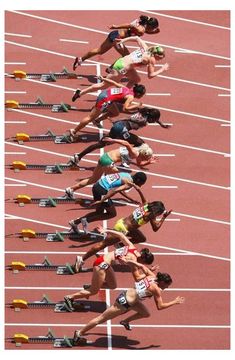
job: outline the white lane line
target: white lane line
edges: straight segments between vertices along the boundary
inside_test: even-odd
[[[80,287],[36,287],[28,286],[30,287],[22,286],[13,287],[9,286],[6,286],[5,289],[12,290],[59,290],[63,290],[84,289],[83,287],[79,288]],[[170,288],[166,289],[165,288],[164,292],[173,291],[183,291],[202,292],[200,291],[207,292],[231,292],[231,290],[229,289],[223,288],[219,289],[213,288]],[[129,289],[127,288],[122,288],[118,287],[114,289],[111,290],[116,291],[121,291]]]
[[[28,92],[24,91],[5,91],[6,94],[25,94]]]
[[[171,93],[147,93],[144,95],[149,96],[171,96]]]
[[[201,220],[206,221],[213,222],[226,225],[230,225],[230,222],[223,221],[219,220],[215,220],[203,217],[196,216],[182,213],[174,212],[172,212],[172,214],[184,217],[188,217],[189,218]]]
[[[218,94],[218,96],[223,97],[230,97],[232,95],[230,94]]]
[[[5,152],[5,155],[26,155],[26,152]]]
[[[157,153],[157,156],[160,157],[175,157],[175,154],[161,154]]]
[[[5,184],[5,187],[21,187],[28,186],[26,184]]]
[[[216,188],[224,190],[230,190],[230,188],[219,185],[215,185],[215,184],[201,182],[188,179],[170,176],[162,174],[145,171],[146,174],[151,175],[156,177],[160,177],[184,182],[189,183],[196,185],[206,186],[214,188]],[[19,147],[27,149],[44,153],[51,154],[63,157],[69,158],[71,155],[67,155],[60,153],[50,151],[34,147],[27,146],[25,145],[21,145],[9,142],[6,141],[5,143],[11,146]],[[87,159],[83,159],[83,161],[89,162],[94,164],[98,163],[96,161]],[[131,169],[129,170],[136,171],[136,169]],[[118,166],[122,169],[126,169],[120,166]]]
[[[197,51],[185,50],[181,49],[183,50],[176,50],[178,49],[174,50],[175,53],[190,54],[197,54]]]
[[[62,22],[48,18],[44,17],[42,17],[26,13],[18,11],[9,10],[7,11],[12,12],[21,15],[36,18],[40,20],[42,20],[67,26],[80,29],[89,31],[102,34],[108,35],[110,33],[109,32],[98,30],[97,30],[93,28],[84,27],[68,23]],[[222,59],[229,60],[229,58],[217,55],[201,52],[196,52],[201,55],[209,56]],[[147,43],[151,44],[165,46],[163,47],[167,48],[178,49],[175,47],[171,46],[154,42],[155,43],[151,42],[148,41]],[[184,50],[186,49],[181,49]]]
[[[66,230],[70,228],[71,227],[67,227],[52,223],[44,222],[45,221],[40,221],[36,219],[27,218],[13,215],[9,214],[6,213],[5,215],[9,217],[14,217],[12,218],[24,221],[32,222],[36,224],[40,224],[50,226],[57,228],[62,228],[60,229]],[[85,197],[85,194],[84,195]]]
[[[176,189],[179,187],[177,186],[161,186],[153,185],[152,188],[163,189]]]
[[[214,67],[219,68],[229,68],[232,66],[228,65],[214,65]]]
[[[30,35],[23,34],[9,33],[5,33],[5,35],[10,36],[22,37],[27,38],[32,38],[32,36]]]
[[[230,89],[221,87],[214,85],[207,84],[196,82],[190,81],[188,80],[171,77],[164,75],[158,75],[158,77],[161,77],[169,80],[181,82],[186,83],[191,85],[195,85],[205,87],[226,91],[230,91]],[[6,43],[17,46],[27,48],[38,51],[44,52],[46,53],[74,59],[74,56],[73,56],[44,49],[30,46],[10,41],[5,41],[5,43]],[[106,66],[106,67],[110,65],[110,64],[95,61],[91,60],[87,60],[89,63],[94,64],[100,64]],[[137,72],[143,74],[147,75],[147,72],[138,70]]]
[[[5,121],[5,124],[25,124],[28,122],[24,121]]]
[[[173,19],[181,21],[189,22],[192,23],[206,26],[213,27],[226,30],[230,30],[230,28],[219,25],[208,23],[203,22],[189,19],[178,17],[161,13],[157,12],[150,11],[144,10],[137,10],[140,11],[142,14],[143,12],[156,15]]]
[[[148,123],[148,126],[160,126],[160,124],[156,123]],[[164,124],[167,125],[171,126],[171,127],[175,125],[172,123],[166,123],[164,120]]]
[[[217,260],[221,260],[230,262],[230,260],[231,259],[218,256],[211,255],[203,253],[193,252],[194,251],[183,250],[175,248],[163,246],[153,244],[149,243],[146,242],[145,245],[150,246],[156,248],[167,250],[169,250],[173,251],[186,253],[190,254],[194,256],[200,256]]]
[[[132,327],[141,328],[147,328],[145,329],[152,328],[190,328],[195,329],[195,328],[199,329],[203,328],[216,329],[230,329],[230,325],[143,325],[131,324]],[[5,326],[24,326],[37,327],[41,326],[50,327],[74,327],[74,326],[78,327],[82,327],[86,325],[87,324],[81,323],[77,324],[73,323],[69,324],[59,323],[36,323],[38,324],[32,323],[19,323],[21,322],[15,323],[11,323],[5,322]],[[111,327],[118,327],[123,328],[123,325],[116,324],[112,324]],[[105,327],[108,325],[104,324],[99,324],[101,325],[97,325],[97,327]]]
[[[66,39],[59,39],[59,41],[63,42],[78,43],[85,44],[89,44],[89,42],[87,41],[74,40]]]
[[[5,65],[26,65],[26,62],[5,62]]]

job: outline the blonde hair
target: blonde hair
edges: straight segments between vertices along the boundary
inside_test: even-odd
[[[142,145],[138,147],[139,155],[142,156],[146,157],[151,158],[152,154],[153,156],[153,151],[149,146],[149,145],[144,143],[143,145],[142,143]]]

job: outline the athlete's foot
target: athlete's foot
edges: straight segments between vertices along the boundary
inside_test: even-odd
[[[78,153],[74,154],[74,155],[70,157],[70,159],[68,163],[72,165],[77,165],[79,163],[80,159],[79,154]]]
[[[75,224],[74,220],[70,220],[72,221],[69,221],[69,225],[71,226],[71,230],[69,231],[73,231],[75,233],[79,234],[80,232],[78,228],[78,226],[79,225]]]
[[[68,198],[72,199],[76,199],[75,198],[74,192],[72,188],[69,187],[65,189],[65,194]]]
[[[69,296],[64,296],[64,301],[67,306],[69,312],[73,312],[74,310],[73,305],[73,301],[70,297],[69,299]]]
[[[82,59],[83,58],[79,57],[80,58],[76,57],[73,64],[73,70],[75,71],[77,67],[81,65],[82,63]]]
[[[85,234],[87,234],[88,230],[88,223],[87,218],[83,217],[85,218],[81,218],[81,223]]]
[[[124,321],[120,321],[120,324],[125,327],[126,330],[130,331],[131,329],[131,327],[129,323]]]
[[[126,162],[122,162],[121,165],[121,166],[126,168],[130,168],[130,167]]]
[[[93,125],[101,129],[103,128],[103,127],[100,122],[96,120],[92,120]]]
[[[77,256],[76,259],[74,266],[74,269],[76,273],[79,273],[81,271],[82,267],[83,263],[84,265],[84,261],[83,261],[81,256]]]
[[[80,89],[76,89],[76,92],[75,90],[74,94],[72,98],[72,102],[75,102],[77,98],[78,99],[80,96],[81,90]]]

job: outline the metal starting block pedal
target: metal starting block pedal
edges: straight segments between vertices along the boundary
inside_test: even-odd
[[[12,109],[51,109],[52,112],[67,112],[70,110],[78,110],[77,108],[68,104],[63,103],[57,104],[44,103],[44,102],[40,97],[38,98],[37,98],[35,102],[29,103],[19,103],[18,101],[14,100],[7,100],[5,103],[5,108],[9,110]]]
[[[18,333],[14,334],[13,338],[9,339],[18,347],[19,347],[23,344],[29,343],[30,344],[46,344],[51,343],[55,347],[71,347],[75,346],[73,340],[73,338],[70,338],[66,336],[62,337],[56,337],[54,333],[53,333],[51,329],[48,329],[48,332],[46,336],[44,336],[30,337],[24,334]],[[76,343],[76,346],[81,346],[90,345],[94,342],[89,341],[85,338],[81,338],[79,342]]]
[[[16,141],[20,144],[23,144],[24,142],[35,141],[54,141],[55,144],[61,144],[70,143],[72,142],[69,135],[64,134],[60,135],[56,135],[50,130],[48,130],[46,134],[38,135],[29,135],[25,133],[17,133],[16,136],[11,138],[12,140]]]
[[[95,240],[99,241],[103,239],[104,238],[104,234],[94,232],[90,231],[85,232],[84,230],[79,230],[79,232],[65,231],[55,231],[54,233],[42,232],[35,232],[34,230],[30,229],[22,229],[20,233],[18,233],[14,234],[21,238],[25,241],[27,241],[31,238],[46,238],[46,241],[51,242],[63,242],[65,237],[67,237],[70,239],[78,239],[85,236],[89,235],[89,240]]]
[[[55,271],[59,275],[72,275],[76,274],[76,273],[73,266],[68,263],[64,265],[53,265],[46,256],[43,262],[41,263],[35,264],[31,264],[27,265],[22,262],[18,261],[14,261],[10,263],[12,264],[5,267],[8,269],[13,271],[13,273],[19,273],[19,271],[33,270],[34,271]],[[88,268],[80,268],[82,269],[78,272],[87,272],[91,270]]]
[[[55,312],[71,312],[67,305],[64,301],[58,302],[51,302],[47,295],[43,295],[43,297],[41,301],[27,302],[26,300],[20,299],[14,299],[10,305],[17,313],[17,311],[21,311],[21,309],[41,309],[46,308],[44,309],[53,308]],[[86,305],[81,302],[74,302],[73,305],[74,311],[86,311],[90,310],[90,305]]]
[[[13,161],[12,164],[6,164],[6,167],[10,167],[9,168],[14,170],[14,172],[18,172],[22,170],[44,170],[45,173],[50,174],[56,174],[63,173],[63,170],[85,170],[85,168],[78,165],[76,165],[70,162],[71,163],[63,163],[51,165],[43,164],[26,164],[25,162],[21,161]]]
[[[16,70],[11,74],[6,74],[7,77],[9,77],[13,78],[18,81],[22,79],[38,79],[43,82],[56,82],[58,78],[59,79],[78,79],[83,77],[79,76],[75,73],[68,72],[68,70],[64,67],[62,71],[60,72],[40,73],[27,73],[24,71],[20,70]]]

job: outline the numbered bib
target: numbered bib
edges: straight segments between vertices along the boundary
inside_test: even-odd
[[[111,95],[121,94],[122,92],[122,88],[111,88],[110,91]]]
[[[103,262],[99,264],[99,267],[104,270],[107,270],[109,268],[109,264],[108,264],[104,262]]]
[[[106,175],[106,179],[109,185],[114,183],[116,181],[120,179],[120,175],[117,173],[112,174]]]

